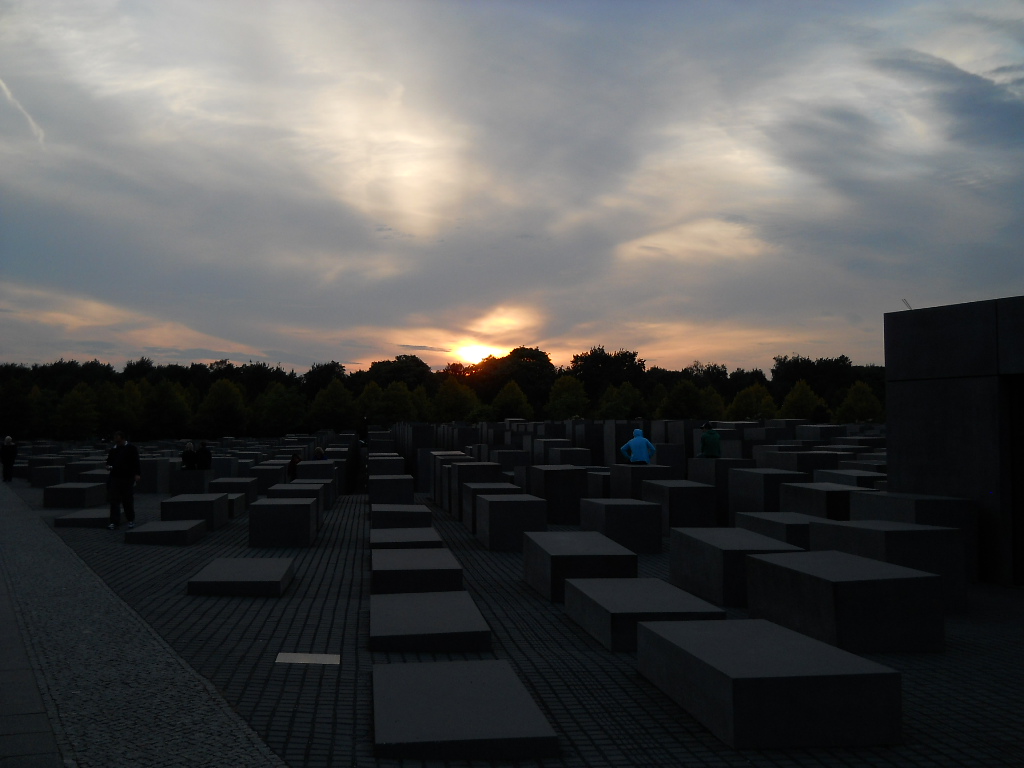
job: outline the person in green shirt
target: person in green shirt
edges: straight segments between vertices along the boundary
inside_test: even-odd
[[[721,458],[721,448],[720,435],[713,428],[710,422],[706,422],[701,426],[702,432],[700,446],[699,458]]]

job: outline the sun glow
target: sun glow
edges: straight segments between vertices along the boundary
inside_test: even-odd
[[[465,363],[476,364],[488,356],[502,357],[508,354],[509,349],[493,347],[482,345],[469,345],[456,348],[455,352]]]

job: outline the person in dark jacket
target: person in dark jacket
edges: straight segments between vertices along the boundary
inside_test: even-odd
[[[120,524],[120,509],[122,505],[129,527],[134,527],[135,522],[134,495],[134,486],[141,478],[141,463],[138,450],[133,444],[129,444],[123,432],[117,431],[114,435],[115,444],[108,453],[106,464],[109,472],[108,481],[108,495],[110,506],[110,520],[108,528],[114,531]]]
[[[702,432],[700,443],[700,452],[697,458],[721,458],[721,439],[719,433],[714,430],[710,422],[706,422],[701,426]]]
[[[192,442],[187,442],[184,450],[181,455],[181,470],[193,470],[197,469],[197,455]]]
[[[297,469],[298,465],[301,461],[301,457],[299,453],[295,452],[291,456],[290,460],[286,467],[286,474],[289,481],[297,479],[298,470]]]
[[[17,446],[11,436],[6,436],[2,447],[0,447],[0,463],[2,463],[2,470],[3,482],[11,482],[13,478],[13,467],[15,463],[17,455]]]
[[[196,467],[200,470],[208,470],[212,469],[212,453],[206,441],[201,441],[200,446],[196,451]]]

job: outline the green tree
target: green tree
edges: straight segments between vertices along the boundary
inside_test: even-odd
[[[356,400],[356,410],[360,417],[365,419],[370,423],[376,423],[381,417],[381,401],[383,397],[383,389],[374,381],[370,381],[364,386],[362,391]]]
[[[550,390],[548,401],[545,409],[549,418],[558,420],[583,417],[587,414],[589,402],[584,385],[576,377],[569,375],[562,375],[556,379]]]
[[[881,403],[868,384],[862,381],[857,381],[851,387],[848,393],[835,414],[836,422],[841,423],[874,422],[882,422],[884,418],[884,411]]]
[[[454,378],[448,378],[441,385],[433,401],[434,417],[438,422],[466,421],[480,405],[479,399],[474,391]]]
[[[43,390],[37,385],[33,385],[27,397],[29,433],[32,437],[40,438],[52,436],[54,424],[56,407],[58,402],[55,393],[51,390]]]
[[[735,397],[726,411],[726,419],[735,421],[751,419],[756,420],[775,418],[777,407],[771,395],[765,386],[761,384],[753,384],[741,390]]]
[[[387,424],[392,424],[405,421],[412,421],[416,419],[417,411],[411,392],[405,381],[392,381],[383,392],[379,405],[383,421]]]
[[[218,438],[225,436],[243,435],[247,419],[245,402],[241,389],[227,378],[220,378],[212,384],[206,396],[200,404],[194,419],[195,430],[203,437]]]
[[[430,422],[434,420],[433,412],[434,411],[432,402],[425,386],[421,385],[415,388],[412,392],[412,396],[416,411],[416,419],[423,422]]]
[[[533,418],[533,410],[523,391],[515,381],[510,381],[502,388],[492,402],[491,407],[493,414],[492,418],[496,420],[503,420],[507,418],[516,418],[529,420]]]
[[[54,425],[58,437],[71,440],[80,440],[95,435],[98,429],[99,419],[95,395],[91,387],[84,382],[80,382],[62,397],[57,407],[54,420]]]
[[[639,390],[627,381],[618,387],[611,385],[606,389],[597,406],[597,417],[604,419],[626,419],[645,416],[646,404]]]
[[[806,380],[800,379],[793,386],[783,401],[779,416],[783,418],[792,419],[807,419],[819,422],[828,420],[821,418],[822,413],[827,411],[827,406],[824,400],[815,393]]]
[[[724,418],[725,410],[724,400],[717,390],[709,385],[700,390],[700,414],[699,418],[709,420],[720,420]]]
[[[701,392],[692,381],[682,380],[672,387],[658,408],[656,414],[657,418],[670,419],[677,419],[700,418],[702,414]]]
[[[568,372],[579,379],[583,383],[589,397],[594,398],[601,394],[602,400],[610,384],[618,387],[625,383],[629,383],[634,387],[641,387],[647,361],[638,358],[638,352],[620,349],[613,353],[607,353],[603,346],[595,346],[585,353],[574,355],[569,366]]]
[[[119,424],[104,424],[104,431],[111,433],[119,429],[132,436],[141,425],[144,409],[144,397],[143,386],[134,381],[126,381],[123,387],[124,422]],[[142,385],[148,386],[148,383],[143,380]]]
[[[252,410],[252,433],[272,437],[279,437],[286,434],[299,431],[304,423],[306,415],[306,402],[297,386],[286,386],[278,381],[274,381],[254,400]]]
[[[156,384],[148,389],[143,399],[143,415],[142,422],[137,429],[138,434],[145,439],[158,438],[179,438],[184,436],[192,416],[191,410],[185,390],[180,384],[161,378]]]
[[[319,390],[314,398],[308,414],[307,423],[310,430],[315,431],[322,429],[333,429],[337,431],[353,427],[356,420],[356,409],[354,399],[351,393],[339,378],[334,378],[324,387]]]

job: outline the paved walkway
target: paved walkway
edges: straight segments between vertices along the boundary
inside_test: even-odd
[[[971,611],[947,619],[947,650],[936,654],[877,654],[869,657],[903,672],[904,742],[886,748],[736,751],[721,743],[637,672],[635,654],[609,652],[523,583],[521,555],[489,552],[445,514],[435,510],[435,526],[465,568],[465,585],[493,629],[493,653],[427,654],[370,653],[366,648],[369,624],[369,533],[366,496],[343,497],[331,512],[314,548],[264,551],[248,549],[245,516],[189,547],[125,545],[121,534],[101,529],[51,528],[59,511],[41,509],[42,492],[18,480],[0,489],[0,651],[16,643],[4,609],[16,615],[25,653],[0,666],[0,682],[16,678],[21,693],[13,703],[4,686],[0,711],[0,766],[350,766],[446,765],[373,758],[371,671],[372,663],[507,658],[559,735],[560,756],[520,766],[755,766],[797,768],[816,766],[1024,766],[1024,591],[985,586],[971,590]],[[186,580],[214,557],[260,555],[295,556],[297,579],[282,599],[187,596]],[[277,653],[338,654],[339,664],[315,665],[277,663]],[[667,553],[640,556],[641,576],[668,577]],[[139,522],[159,519],[159,496],[139,496]],[[30,668],[38,690],[31,696]],[[7,714],[21,706],[24,717]]]

